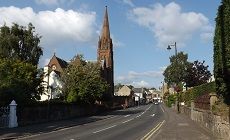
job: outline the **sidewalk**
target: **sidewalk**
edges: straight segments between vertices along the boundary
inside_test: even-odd
[[[93,122],[105,119],[112,117],[112,115],[101,116],[99,115],[97,116],[93,116],[89,117],[79,118],[68,120],[59,121],[43,123],[39,124],[35,124],[21,127],[13,128],[0,128],[0,140],[1,140],[8,139],[6,140],[12,139],[16,139],[22,137],[44,133],[55,131],[66,128],[75,127],[73,126],[83,125],[87,123]]]
[[[152,140],[217,140],[217,138],[216,137],[212,135],[211,131],[208,130],[200,126],[200,125],[193,121],[187,116],[183,114],[179,114],[174,110],[163,105],[162,106],[166,114],[166,121],[162,127],[157,134],[153,137],[152,136]]]

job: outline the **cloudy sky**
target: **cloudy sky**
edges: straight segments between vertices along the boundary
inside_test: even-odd
[[[39,67],[46,65],[55,52],[57,56],[67,61],[77,54],[83,54],[86,60],[96,60],[97,45],[98,37],[100,34],[104,14],[105,6],[108,6],[110,26],[114,47],[114,61],[115,83],[131,84],[137,87],[154,87],[158,88],[163,80],[162,72],[169,63],[169,57],[175,53],[175,50],[167,51],[168,44],[174,44],[176,41],[178,50],[187,53],[191,62],[196,60],[205,61],[211,72],[213,69],[213,35],[215,27],[215,20],[217,9],[221,0],[129,0],[0,0],[0,26],[6,24],[11,26],[13,22],[26,26],[30,21],[35,27],[36,33],[42,36],[40,44],[45,54],[41,57]]]

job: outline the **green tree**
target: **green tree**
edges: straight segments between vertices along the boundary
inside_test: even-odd
[[[188,55],[183,53],[184,52],[179,52],[176,57],[175,55],[174,55],[170,57],[170,64],[165,70],[163,74],[165,79],[164,79],[167,84],[170,85],[174,84],[178,84],[182,82],[184,82],[184,77],[185,79],[187,69],[190,64],[187,59],[188,59]]]
[[[189,64],[187,68],[185,77],[184,82],[186,83],[186,87],[192,87],[200,85],[208,82],[208,81],[211,77],[211,73],[208,69],[208,66],[205,66],[204,63],[206,61],[200,62],[197,60],[198,61],[194,61],[194,62]]]
[[[107,90],[108,86],[105,81],[101,78],[100,73],[100,66],[98,63],[88,62],[84,61],[82,55],[77,55],[79,56],[74,57],[71,61],[67,68],[65,69],[63,74],[61,78],[64,84],[64,88],[63,89],[67,102],[75,102],[81,104],[87,104],[91,105],[95,103],[96,100],[100,100],[100,99],[105,91]]]
[[[15,23],[10,27],[5,25],[0,28],[0,87],[0,104],[4,105],[9,103],[13,98],[20,105],[28,103],[39,99],[42,87],[40,86],[41,80],[41,75],[38,74],[37,66],[40,57],[43,53],[42,49],[39,45],[41,37],[35,33],[35,28],[30,22],[27,27],[20,26]]]
[[[222,2],[218,9],[216,20],[216,24],[214,40],[214,74],[216,85],[216,90],[218,94],[224,98],[224,102],[228,105],[229,105],[229,112],[230,110],[230,61],[230,1],[228,0],[222,0]]]
[[[23,26],[19,26],[18,24],[14,23],[11,28],[5,25],[0,28],[0,58],[7,58],[16,60],[20,60],[25,62],[30,63],[34,66],[38,64],[40,56],[43,54],[42,48],[39,45],[41,36],[37,34],[35,34],[35,28],[30,22],[27,27],[27,28]]]
[[[36,67],[29,63],[26,63],[19,60],[1,59],[0,60],[0,105],[4,105],[9,104],[12,100],[16,100],[17,103],[21,105],[40,99],[40,94],[42,90],[42,87],[38,88],[41,82],[41,78],[38,75],[38,71]]]

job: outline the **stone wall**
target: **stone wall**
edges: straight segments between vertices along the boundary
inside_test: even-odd
[[[17,108],[17,110],[18,122],[19,126],[44,122],[62,120],[77,117],[83,116],[92,115],[102,112],[106,109],[105,108],[100,106],[86,107],[81,107],[77,105],[72,104],[60,104],[62,105],[55,104],[51,104],[53,105],[39,106],[34,106],[19,108],[21,107]]]
[[[191,107],[182,106],[180,107],[181,111],[181,113],[183,113],[190,117],[192,120],[200,124],[210,130],[214,135],[218,135],[219,138],[226,140],[230,140],[230,125],[228,121],[225,120],[229,120],[220,116],[214,114],[210,111],[194,108],[194,104],[192,102]]]
[[[197,109],[193,109],[192,111],[191,109],[191,118],[192,120],[197,122],[204,126],[213,132],[214,136],[215,134],[219,135],[220,138],[223,139],[229,140],[230,138],[230,131],[229,122],[228,122],[221,117],[222,116],[214,115],[212,112],[208,111],[201,110]]]

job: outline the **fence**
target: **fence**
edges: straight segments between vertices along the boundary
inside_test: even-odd
[[[10,106],[4,107],[0,107],[0,128],[4,128],[9,127],[9,128],[16,127],[18,126],[16,112],[16,107],[17,105],[15,101],[14,100],[8,105]]]
[[[8,127],[9,123],[9,106],[5,107],[0,107],[0,128],[3,128]]]

